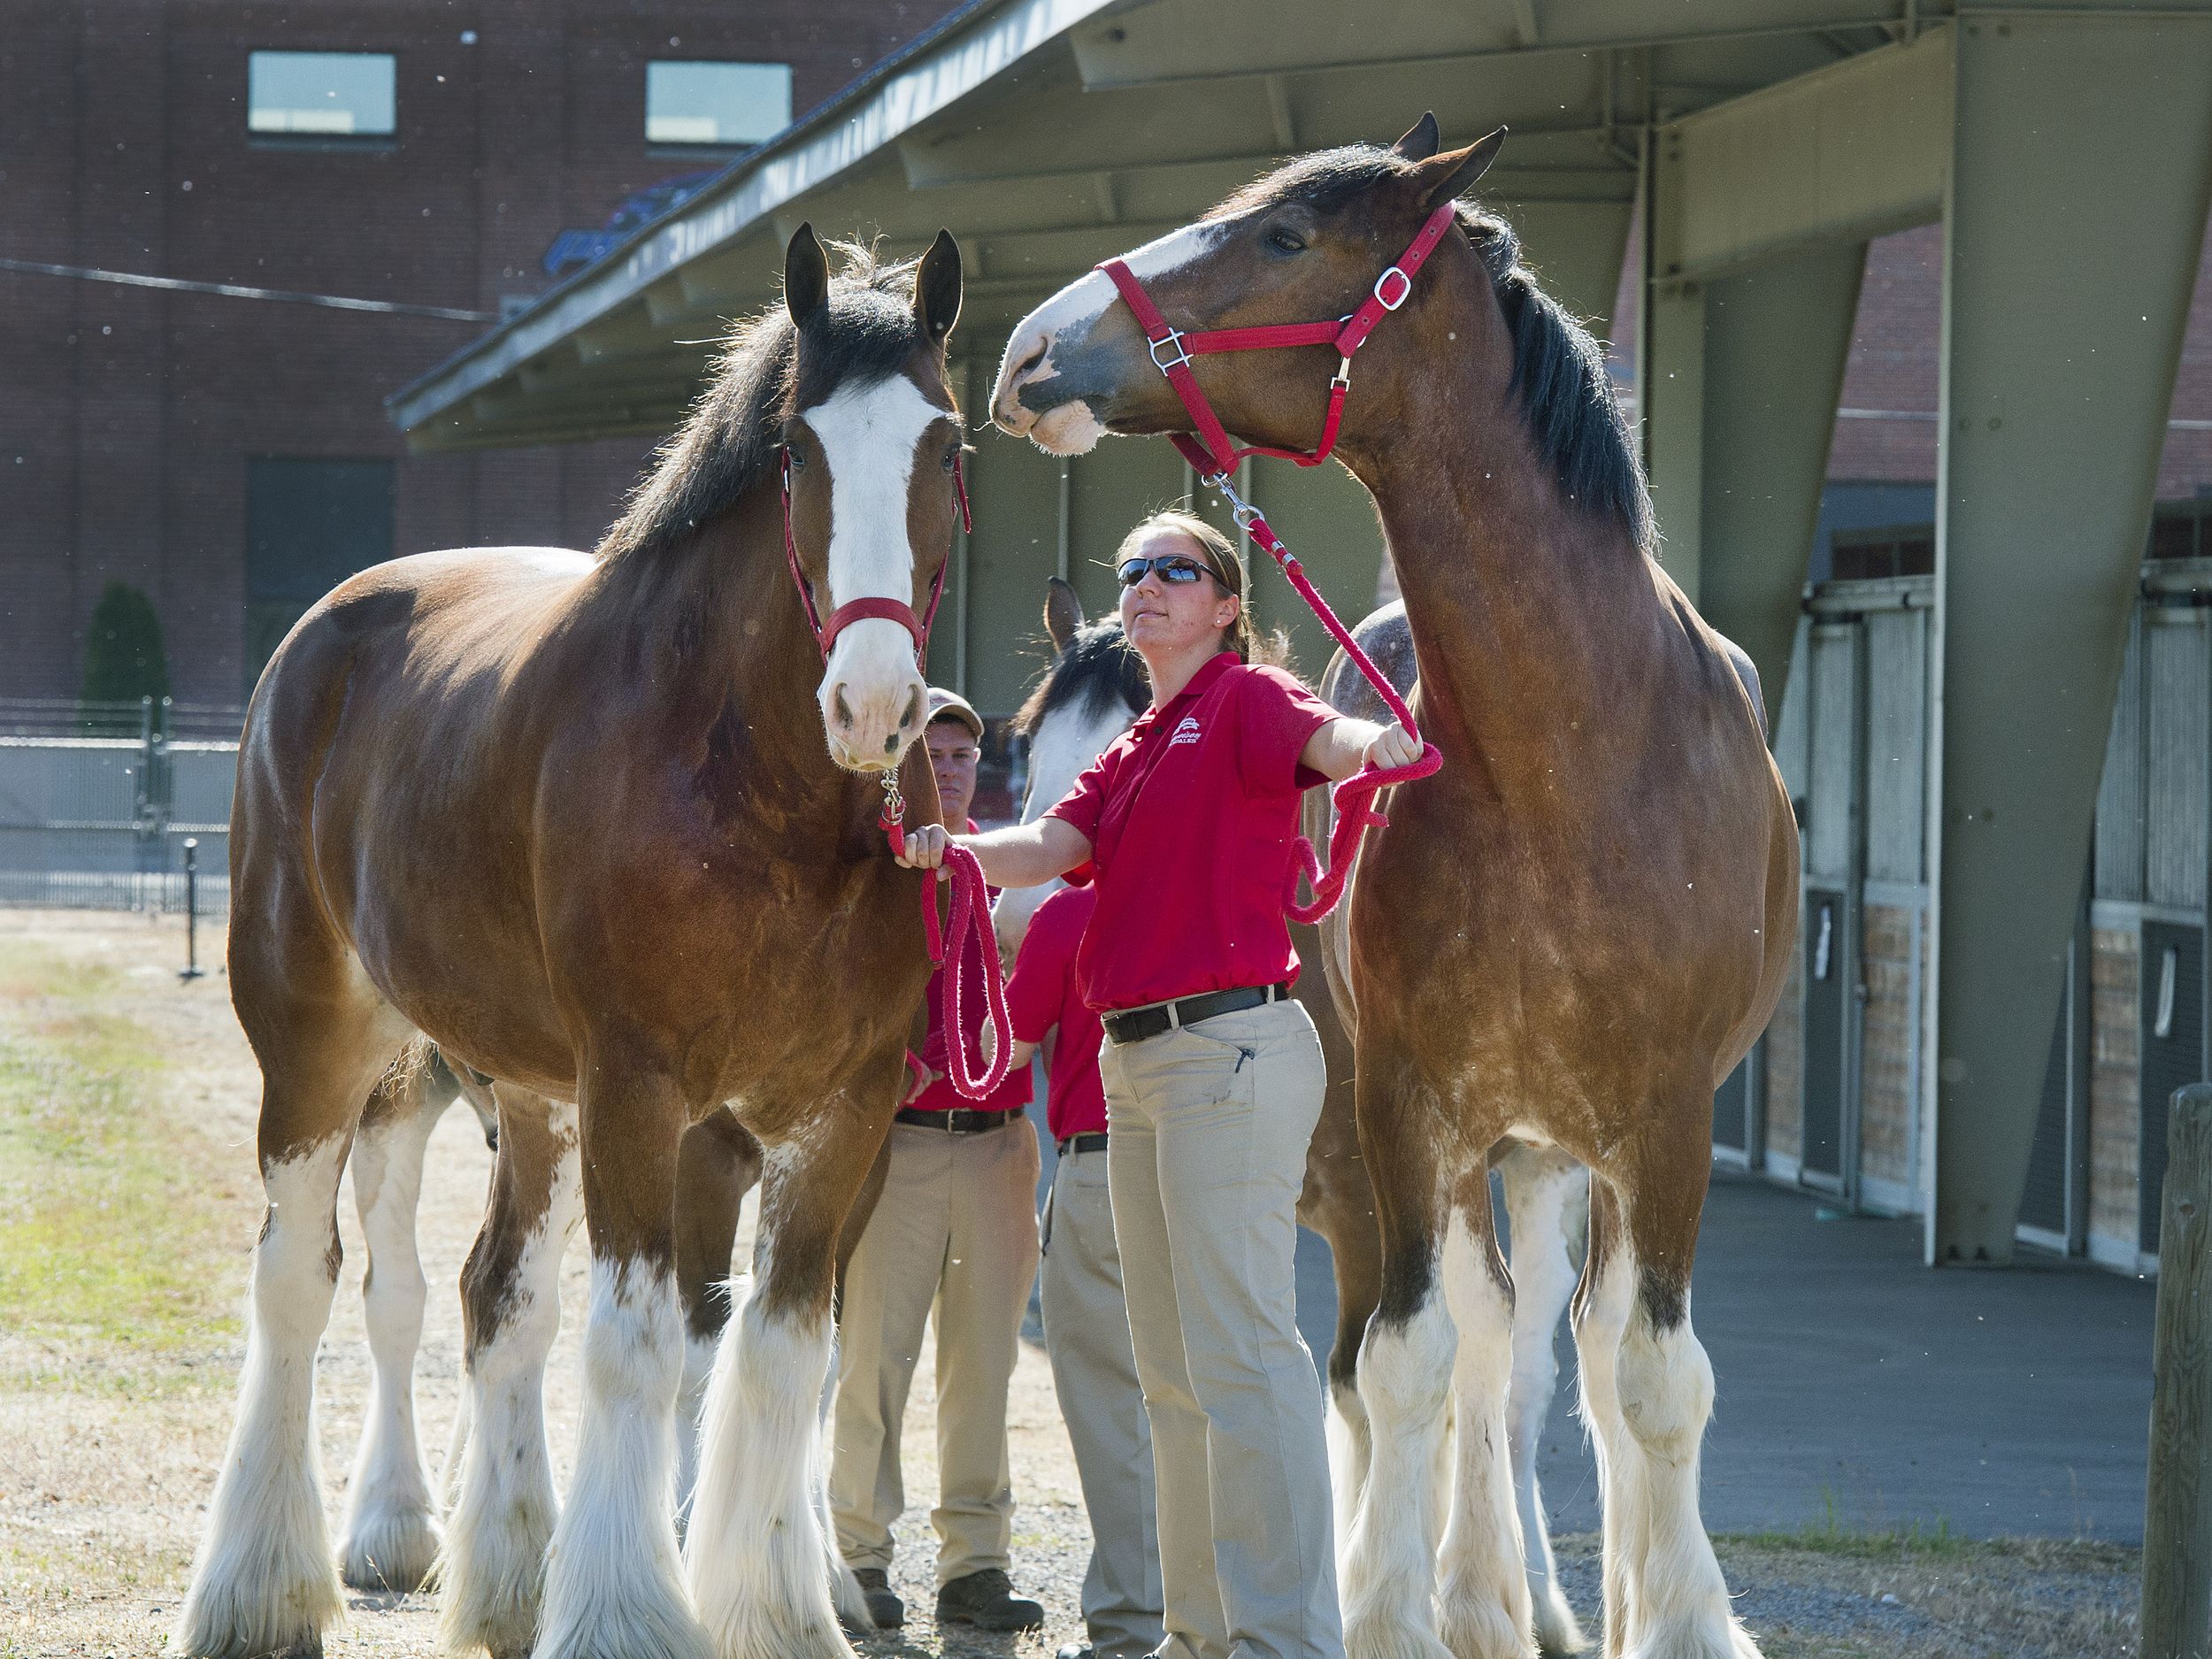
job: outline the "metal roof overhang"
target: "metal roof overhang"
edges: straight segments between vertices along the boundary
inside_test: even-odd
[[[1386,142],[1430,108],[1455,142],[1508,123],[1514,134],[1484,196],[1534,223],[1594,209],[1613,219],[1637,192],[1645,131],[1894,45],[1932,18],[1912,0],[1424,0],[1358,6],[1334,0],[977,0],[615,250],[389,399],[389,411],[418,451],[458,450],[667,431],[695,393],[726,320],[773,303],[780,287],[783,243],[804,219],[826,234],[879,236],[892,253],[919,252],[941,226],[960,239],[968,281],[960,336],[972,354],[993,357],[1012,322],[1040,297],[1102,259],[1184,223],[1285,156],[1356,141]]]

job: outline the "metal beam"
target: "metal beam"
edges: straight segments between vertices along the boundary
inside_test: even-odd
[[[1545,42],[1526,46],[1497,35],[1492,43],[1444,50],[1377,51],[1362,58],[1359,36],[1340,27],[1302,32],[1279,19],[1266,30],[1251,30],[1240,11],[1197,0],[1203,8],[1222,12],[1222,27],[1239,30],[1242,51],[1195,50],[1186,35],[1172,50],[1159,50],[1111,42],[1095,29],[1074,36],[1075,57],[1087,91],[1248,81],[1279,75],[1302,80],[1319,76],[1435,68],[1455,70],[1485,64],[1616,50],[1657,50],[1837,32],[1901,29],[1910,6],[1895,0],[1801,7],[1801,18],[1773,15],[1786,7],[1739,5],[1732,8],[1747,14],[1740,24],[1675,29],[1618,27],[1618,7],[1580,8],[1599,15],[1593,26],[1563,27],[1555,19]],[[1162,31],[1171,35],[1183,25],[1182,9],[1155,6]]]
[[[405,429],[430,420],[692,258],[728,243],[775,211],[840,177],[995,78],[1054,47],[1073,27],[1115,0],[1009,0],[873,73],[852,96],[823,106],[625,248],[618,256],[557,288],[518,318],[448,360],[388,400],[391,417]]]
[[[1835,243],[1810,249],[1711,284],[1706,288],[1699,606],[1707,619],[1749,653],[1760,676],[1770,730],[1778,723],[1854,325],[1865,253],[1863,243]]]
[[[1944,272],[1935,625],[1939,645],[1928,827],[1934,917],[1932,1065],[1924,1097],[1936,1154],[1925,1247],[1932,1263],[2008,1262],[2125,635],[2212,185],[2212,19],[1969,18],[1956,27],[1955,111]],[[2084,96],[2094,88],[2126,89],[2124,98]]]
[[[1657,191],[1673,207],[1655,230],[1654,272],[1661,280],[1709,278],[1816,242],[1856,241],[1935,219],[1941,211],[1951,123],[1951,30],[1932,30],[1909,44],[1880,49],[1714,107],[1662,127],[1656,156]]]

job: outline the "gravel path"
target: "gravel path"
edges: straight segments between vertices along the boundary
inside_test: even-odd
[[[180,1356],[161,1387],[134,1395],[92,1385],[0,1387],[0,1656],[154,1654],[173,1617],[229,1421],[243,1337]],[[1925,1555],[1725,1540],[1721,1548],[1741,1615],[1776,1659],[1793,1656],[2116,1655],[2132,1651],[2132,1556],[2110,1546],[1969,1546]],[[207,1136],[221,1176],[215,1191],[180,1195],[236,1210],[227,1302],[240,1306],[260,1206],[251,1158],[256,1076],[219,976],[180,986],[181,927],[131,917],[0,910],[0,945],[118,969],[95,1014],[127,1019],[151,1034],[166,1057],[158,1099],[146,1102]],[[1049,1654],[1081,1634],[1078,1601],[1090,1536],[1042,1350],[1025,1340],[1013,1382],[1010,1427],[1017,1498],[1014,1580],[1048,1609],[1042,1631],[1014,1637],[935,1629],[929,1502],[935,1490],[933,1367],[918,1367],[904,1432],[910,1509],[900,1523],[894,1583],[909,1603],[910,1623],[861,1644],[872,1658]],[[419,1416],[434,1468],[441,1459],[452,1417],[459,1363],[457,1275],[479,1220],[491,1161],[470,1113],[449,1111],[433,1138],[421,1213],[422,1255],[432,1288],[418,1383]],[[369,1381],[359,1285],[365,1256],[349,1189],[340,1200],[346,1270],[319,1364],[319,1423],[333,1526],[340,1515]],[[353,1596],[349,1621],[327,1642],[330,1656],[426,1655],[434,1650],[434,1608],[430,1597]],[[575,1248],[563,1269],[564,1325],[549,1367],[548,1413],[557,1479],[565,1481],[572,1458],[579,1333],[586,1292],[585,1250]],[[1586,1535],[1559,1540],[1563,1582],[1588,1632],[1600,1631],[1597,1540]],[[98,1357],[60,1352],[38,1332],[0,1331],[0,1378],[84,1365]],[[0,1009],[0,1029],[22,1010]]]

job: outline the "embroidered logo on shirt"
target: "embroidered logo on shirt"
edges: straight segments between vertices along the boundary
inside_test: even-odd
[[[1194,744],[1200,741],[1201,733],[1200,725],[1194,716],[1185,716],[1177,726],[1167,746],[1171,748],[1185,744]]]

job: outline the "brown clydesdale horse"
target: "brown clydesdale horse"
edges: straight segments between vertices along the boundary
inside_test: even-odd
[[[1400,578],[1419,664],[1418,718],[1447,762],[1437,776],[1395,792],[1348,899],[1348,1010],[1355,1009],[1359,1131],[1382,1235],[1381,1294],[1357,1365],[1373,1455],[1342,1564],[1348,1647],[1356,1659],[1494,1659],[1530,1650],[1532,1620],[1503,1448],[1514,1287],[1497,1250],[1485,1162],[1502,1138],[1557,1145],[1593,1170],[1591,1241],[1574,1312],[1584,1408],[1602,1471],[1607,1654],[1646,1659],[1714,1659],[1756,1652],[1737,1624],[1696,1506],[1699,1446],[1713,1395],[1710,1367],[1688,1321],[1692,1262],[1709,1166],[1711,1094],[1771,1013],[1796,932],[1797,834],[1751,693],[1724,643],[1655,562],[1646,489],[1596,346],[1535,284],[1503,222],[1463,206],[1459,224],[1358,357],[1337,454],[1375,495]],[[1301,322],[1347,314],[1435,209],[1472,188],[1503,135],[1441,155],[1431,118],[1389,150],[1361,146],[1302,158],[1241,191],[1202,221],[1126,256],[1171,324],[1187,329]],[[1102,434],[1190,431],[1191,422],[1105,276],[1094,273],[1048,300],[1013,333],[992,405],[1000,424],[1061,453],[1082,450]],[[1331,353],[1311,348],[1200,357],[1196,377],[1231,431],[1271,446],[1310,447],[1318,436]],[[1456,1427],[1456,1500],[1440,1548],[1432,1477],[1450,1403]]]
[[[502,1653],[843,1659],[813,1488],[837,1240],[902,1094],[909,1025],[929,973],[915,875],[891,862],[876,824],[884,768],[934,810],[928,769],[907,751],[926,715],[913,641],[895,620],[855,621],[823,661],[786,566],[778,456],[788,445],[798,555],[824,613],[863,595],[923,605],[951,544],[961,426],[944,369],[961,294],[960,256],[947,234],[914,266],[878,269],[864,254],[836,278],[810,227],[787,250],[786,308],[739,330],[700,404],[595,557],[538,549],[465,549],[397,560],[349,580],[307,614],[272,661],[250,707],[234,815],[229,969],[236,1010],[265,1076],[258,1149],[269,1207],[254,1259],[252,1325],[242,1400],[175,1643],[193,1655],[313,1652],[341,1603],[316,1471],[312,1366],[339,1265],[334,1206],[341,1170],[373,1085],[419,1032],[457,1061],[500,1080],[502,1226],[470,1265],[471,1444],[452,1532],[499,1535],[449,1636]],[[705,1397],[698,1486],[681,1559],[673,1523],[672,1425],[686,1347],[675,1294],[680,1141],[728,1106],[764,1146],[761,1229],[749,1299],[730,1321]],[[554,1314],[548,1264],[580,1204],[594,1255],[577,1470],[557,1521],[542,1471],[512,1467]]]

